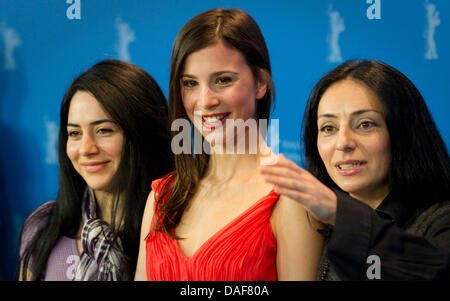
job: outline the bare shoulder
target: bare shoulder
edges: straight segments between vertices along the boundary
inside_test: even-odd
[[[280,196],[279,200],[276,203],[272,212],[271,222],[275,237],[277,237],[281,231],[285,231],[291,229],[297,229],[312,230],[308,222],[306,210],[303,205],[296,201],[284,196]]]

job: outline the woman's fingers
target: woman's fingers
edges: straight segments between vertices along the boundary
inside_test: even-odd
[[[261,166],[260,169],[261,174],[265,176],[268,175],[273,175],[289,177],[298,179],[305,175],[307,171],[298,166],[293,162],[286,159],[281,159],[278,163],[273,165],[267,166]]]
[[[301,182],[293,178],[280,175],[271,174],[269,175],[265,175],[264,177],[266,181],[272,184],[291,189],[295,189],[301,191],[302,191],[303,187],[302,188]]]
[[[277,163],[269,166],[263,166],[259,169],[267,182],[275,185],[275,190],[278,194],[283,195],[302,204],[314,216],[323,223],[334,224],[334,218],[336,211],[337,198],[334,192],[323,184],[311,174],[297,165],[293,162],[280,155]]]
[[[276,186],[275,191],[277,193],[281,195],[283,195],[289,198],[302,204],[309,211],[310,205],[311,207],[310,200],[304,194],[295,189],[291,189],[285,186]]]
[[[304,172],[305,170],[300,167],[295,163],[287,159],[287,158],[283,156],[285,155],[279,154],[275,164],[269,165],[263,165],[261,166],[261,170],[269,170],[273,167],[284,167],[300,173]]]
[[[265,176],[280,176],[287,177],[295,179],[299,179],[302,175],[296,171],[293,170],[284,166],[271,166],[269,167],[261,167],[260,170],[262,175]]]
[[[284,155],[280,154],[279,157],[278,163],[274,165],[277,166],[284,166],[300,173],[304,172],[305,170],[292,161],[287,159]]]
[[[322,204],[317,200],[315,196],[311,195],[312,194],[302,192],[296,189],[292,189],[285,186],[278,186],[275,188],[275,192],[291,199],[298,202],[304,206],[307,211],[311,213],[314,218],[322,223],[327,224],[334,225],[335,221],[336,209],[336,201],[326,202]]]

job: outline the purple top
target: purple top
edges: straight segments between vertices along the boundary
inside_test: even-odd
[[[76,270],[80,260],[80,258],[75,239],[64,236],[61,236],[54,247],[49,256],[44,276],[44,281],[69,281],[74,279]],[[20,257],[22,257],[26,247],[33,237],[36,232],[44,225],[46,221],[45,219],[40,219],[36,223],[27,225],[24,229],[21,239]],[[33,212],[28,219],[35,214],[49,212],[55,202],[51,201],[42,205]]]

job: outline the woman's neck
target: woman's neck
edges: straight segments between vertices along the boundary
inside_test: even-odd
[[[112,221],[112,216],[113,196],[111,193],[105,191],[97,190],[93,190],[95,198],[97,210],[98,217],[106,222],[111,225]],[[116,221],[118,216],[117,217],[118,212],[116,212]]]
[[[206,178],[213,178],[225,181],[235,179],[247,179],[254,174],[254,170],[258,167],[259,163],[259,157],[255,154],[211,154],[209,162],[208,169],[205,175]]]
[[[247,150],[243,153],[211,153],[208,168],[205,178],[212,178],[223,181],[234,180],[247,180],[253,178],[259,174],[255,170],[262,164],[269,164],[268,160],[273,160],[275,156],[267,145],[264,140],[260,140],[259,146],[256,151],[256,153],[250,152]]]
[[[391,190],[389,185],[387,185],[381,188],[380,188],[375,191],[365,192],[350,192],[349,195],[354,198],[359,200],[374,209],[376,209],[382,202],[387,196],[390,192]]]

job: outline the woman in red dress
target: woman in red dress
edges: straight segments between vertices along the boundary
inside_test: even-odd
[[[172,53],[169,98],[169,111],[173,129],[172,150],[175,154],[176,171],[165,178],[153,182],[143,218],[141,233],[140,249],[135,280],[142,280],[315,280],[323,242],[321,236],[309,225],[305,209],[299,203],[278,195],[258,171],[261,165],[270,164],[277,159],[264,141],[261,121],[268,122],[274,93],[269,56],[265,41],[257,24],[247,13],[236,9],[215,9],[197,15],[182,28],[176,39]],[[184,119],[189,128],[182,127]]]

